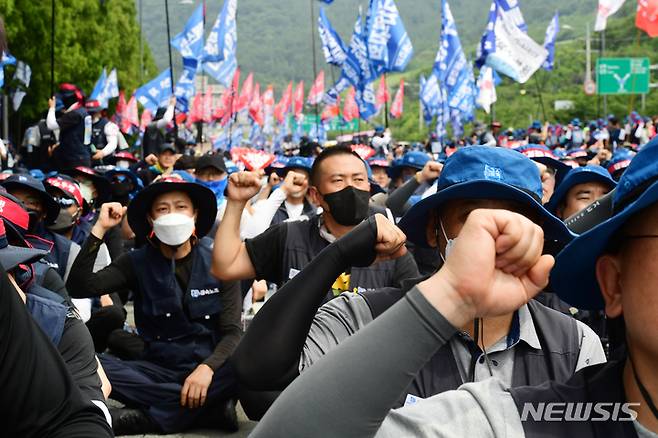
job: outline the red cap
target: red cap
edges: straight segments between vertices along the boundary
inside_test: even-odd
[[[46,180],[46,183],[51,186],[57,188],[61,190],[68,195],[74,198],[79,207],[83,207],[83,197],[80,189],[78,185],[66,179],[59,177],[51,177]]]
[[[0,217],[1,217],[7,220],[24,231],[27,231],[29,223],[29,215],[23,207],[17,203],[1,194],[0,195]]]

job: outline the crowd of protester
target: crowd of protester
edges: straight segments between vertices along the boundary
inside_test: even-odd
[[[87,101],[76,86],[63,83],[43,119],[26,132],[20,146],[2,145],[3,170],[0,176],[0,381],[2,388],[3,432],[11,436],[87,437],[182,432],[198,427],[237,431],[236,402],[258,423],[253,436],[428,436],[633,436],[658,437],[658,374],[651,370],[658,356],[657,295],[658,225],[658,142],[653,121],[634,113],[621,120],[613,116],[584,123],[576,119],[565,125],[534,122],[525,130],[504,130],[499,122],[475,123],[472,134],[445,143],[432,136],[423,145],[394,140],[390,131],[379,127],[348,142],[320,144],[310,139],[284,144],[264,169],[245,170],[246,163],[231,150],[204,153],[181,138],[173,123],[175,98],[162,108],[132,146],[97,101]],[[555,421],[527,416],[528,405],[547,403],[606,403],[616,410],[601,421]]]

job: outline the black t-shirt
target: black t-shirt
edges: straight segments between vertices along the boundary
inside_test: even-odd
[[[92,400],[104,401],[104,396],[102,392],[100,378],[97,373],[98,367],[96,359],[93,341],[89,332],[83,321],[75,317],[67,317],[61,339],[57,348],[76,384],[82,393],[87,399]]]
[[[280,284],[284,282],[288,278],[282,278],[282,271],[281,266],[286,243],[288,227],[286,221],[285,222],[272,226],[264,232],[252,239],[245,240],[245,245],[258,279],[265,279],[273,283]]]

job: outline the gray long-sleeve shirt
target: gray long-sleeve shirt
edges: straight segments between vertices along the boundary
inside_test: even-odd
[[[435,352],[458,332],[422,295],[415,287],[384,314],[363,328],[357,336],[352,336],[306,371],[285,390],[253,432],[254,437],[284,436],[289,437],[365,437],[369,436],[388,437],[412,436],[417,437],[523,437],[524,433],[518,411],[512,397],[500,380],[494,378],[479,382],[462,385],[459,389],[442,393],[417,403],[394,410],[389,410],[417,372]],[[641,438],[656,437],[636,423],[636,430]]]

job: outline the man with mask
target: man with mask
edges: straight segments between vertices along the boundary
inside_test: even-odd
[[[119,141],[120,132],[119,127],[105,116],[105,109],[101,107],[100,101],[95,100],[86,101],[85,107],[92,118],[92,129],[91,142],[93,146],[93,151],[92,159],[95,163],[104,164],[104,158],[108,157],[116,151]]]
[[[177,159],[177,151],[175,145],[172,143],[163,143],[157,152],[156,163],[146,168],[139,170],[138,174],[146,186],[150,184],[160,175],[168,175],[172,173]]]
[[[140,336],[146,341],[141,360],[120,360],[111,356],[100,357],[113,388],[113,396],[127,404],[130,408],[113,410],[113,427],[117,435],[155,432],[168,433],[180,432],[194,426],[205,425],[217,426],[218,414],[225,413],[233,428],[237,426],[232,398],[235,392],[234,378],[226,360],[238,343],[240,336],[240,291],[238,283],[220,281],[210,275],[212,241],[203,238],[212,225],[216,212],[216,200],[212,191],[196,183],[187,183],[172,177],[165,177],[141,191],[128,208],[128,222],[137,236],[148,240],[148,244],[137,250],[122,255],[101,271],[93,273],[93,263],[105,233],[120,223],[127,209],[117,203],[103,204],[98,220],[74,265],[68,285],[75,296],[95,296],[131,288],[135,297],[135,318]]]
[[[30,215],[29,229],[24,238],[35,248],[50,251],[44,259],[56,269],[61,277],[66,281],[71,266],[80,248],[78,245],[65,237],[51,231],[47,227],[55,222],[59,214],[60,206],[45,189],[43,183],[28,175],[11,175],[2,182],[3,187],[12,195],[21,201]]]
[[[365,162],[348,147],[335,146],[324,150],[315,160],[311,169],[309,195],[314,204],[322,207],[323,213],[306,221],[284,222],[274,226],[255,238],[240,242],[240,222],[245,203],[258,193],[261,183],[260,176],[245,171],[229,176],[227,207],[215,237],[213,264],[213,274],[224,280],[247,279],[254,278],[276,283],[279,287],[298,273],[325,247],[346,233],[372,213],[369,208],[370,186]],[[412,256],[408,254],[396,260],[381,262],[365,268],[354,267],[340,274],[327,297],[332,298],[344,291],[358,291],[390,286],[399,286],[401,281],[418,275],[418,270]]]
[[[402,232],[381,216],[359,226],[316,257],[311,264],[274,295],[256,315],[233,359],[240,382],[251,388],[283,389],[298,375],[313,369],[320,358],[358,331],[365,330],[398,301],[403,301],[412,288],[434,274],[406,281],[402,287],[346,294],[319,307],[322,292],[332,277],[350,263],[369,264],[377,256],[398,256],[405,239]],[[508,387],[538,384],[550,379],[564,381],[576,371],[590,364],[606,361],[599,338],[585,325],[534,302],[518,310],[495,318],[470,320],[461,325],[457,334],[422,367],[391,407],[400,407],[409,397],[424,398],[459,387],[464,382],[484,380],[493,376],[503,380]],[[548,240],[556,240],[565,245],[572,237],[564,225],[540,204],[541,186],[538,172],[533,162],[511,150],[481,146],[462,148],[448,159],[438,182],[438,192],[415,205],[401,221],[401,225],[413,243],[422,247],[431,247],[445,262],[450,256],[466,217],[475,209],[488,208],[519,212],[543,226]],[[305,339],[298,333],[308,333]]]
[[[91,231],[91,225],[79,221],[82,214],[84,201],[78,185],[73,179],[62,175],[46,179],[44,185],[46,189],[60,205],[60,212],[57,219],[53,225],[49,226],[50,230],[62,235],[78,244],[82,244]],[[121,300],[117,294],[103,295],[96,300],[86,299],[72,299],[82,319],[86,324],[92,336],[97,353],[106,350],[108,336],[113,330],[122,328],[126,317]],[[95,262],[94,270],[98,271],[111,263],[110,256],[106,245],[102,244]]]
[[[196,160],[194,175],[198,183],[203,185],[210,189],[215,195],[220,217],[223,210],[225,201],[224,198],[224,191],[227,185],[227,169],[223,157],[219,154],[207,154],[200,157]]]
[[[59,132],[59,144],[54,146],[52,154],[55,166],[59,170],[69,169],[78,166],[91,166],[91,155],[90,151],[92,123],[91,119],[84,106],[84,97],[80,89],[74,85],[65,83],[60,86],[59,98],[65,107],[62,117],[57,118],[55,112],[57,98],[53,96],[49,101],[49,109],[46,121],[48,129]]]
[[[112,194],[111,201],[121,203],[124,207],[130,202],[143,187],[143,183],[135,173],[127,168],[118,166],[115,166],[114,168],[107,171],[103,176],[110,181]]]
[[[298,379],[258,426],[253,436],[274,436],[285,429],[285,436],[395,437],[399,436],[432,437],[618,437],[653,438],[658,434],[657,377],[654,366],[658,357],[657,339],[656,262],[658,258],[658,140],[645,146],[622,177],[612,200],[613,216],[579,236],[558,255],[554,269],[552,257],[541,254],[541,234],[537,226],[501,211],[481,210],[471,213],[443,269],[385,313],[371,330],[364,330]],[[459,389],[392,411],[389,406],[418,368],[423,365],[467,317],[494,316],[520,307],[548,283],[549,271],[552,285],[563,300],[583,309],[603,309],[618,325],[621,347],[613,361],[583,369],[565,383],[549,382],[540,386],[507,389],[498,379],[464,385]],[[399,341],[397,349],[381,347]],[[363,360],[375,366],[362,366]]]

